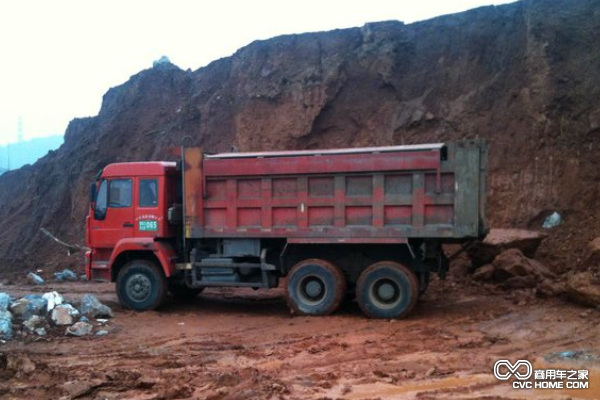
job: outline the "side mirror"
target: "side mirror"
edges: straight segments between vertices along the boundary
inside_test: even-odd
[[[96,208],[94,208],[94,219],[97,220],[104,220],[106,216],[106,208],[102,209]]]
[[[96,194],[97,192],[96,183],[92,183],[90,186],[89,199],[90,197],[90,204],[93,204],[96,200]]]
[[[94,212],[94,220],[104,220],[106,216],[107,208],[108,186],[108,182],[104,179],[97,190],[94,184],[90,187],[90,191],[91,207]]]

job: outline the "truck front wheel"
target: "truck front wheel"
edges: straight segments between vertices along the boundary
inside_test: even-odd
[[[346,290],[346,280],[340,269],[325,260],[315,259],[308,259],[297,264],[293,267],[288,277],[287,282],[286,298],[289,305],[293,312],[304,315],[326,315],[335,311],[340,305]]]
[[[167,292],[167,282],[163,273],[155,263],[147,260],[134,260],[125,265],[118,274],[117,281],[117,292],[120,303],[126,308],[132,309],[138,311],[143,311],[156,309],[164,302]]]
[[[396,262],[384,261],[372,265],[362,272],[357,282],[357,301],[362,311],[368,316],[372,318],[401,318],[407,315],[415,305],[418,299],[419,293],[419,283],[414,272],[405,266]]]

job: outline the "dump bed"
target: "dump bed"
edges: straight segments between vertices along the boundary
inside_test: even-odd
[[[244,153],[203,155],[195,149],[185,149],[184,186],[186,233],[187,238],[286,238],[290,242],[395,243],[411,238],[479,238],[486,230],[485,209],[487,146],[483,140],[466,141],[421,145],[315,151]]]

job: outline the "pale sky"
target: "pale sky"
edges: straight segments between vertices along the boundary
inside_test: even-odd
[[[214,1],[188,0],[157,1],[145,0],[107,0],[97,1],[75,0],[3,0],[0,4],[0,144],[16,141],[18,121],[21,116],[25,139],[64,133],[69,121],[77,117],[93,116],[98,113],[103,95],[109,88],[122,84],[132,75],[152,66],[153,61],[165,55],[180,68],[196,70],[214,60],[231,55],[239,48],[259,39],[265,39],[284,34],[309,32],[361,26],[368,22],[399,20],[408,23],[491,4],[502,4],[515,1],[473,0],[371,0],[367,1],[337,0],[256,0],[248,1],[218,0]]]

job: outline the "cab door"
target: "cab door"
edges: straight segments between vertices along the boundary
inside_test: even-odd
[[[135,225],[134,229],[136,237],[164,237],[164,218],[165,212],[163,179],[158,177],[140,177],[136,179],[135,188],[136,197],[135,202]]]
[[[90,238],[92,247],[107,248],[113,248],[121,239],[126,238],[133,237],[134,231],[133,190],[133,180],[129,178],[103,179],[97,193],[93,216],[90,221]]]

